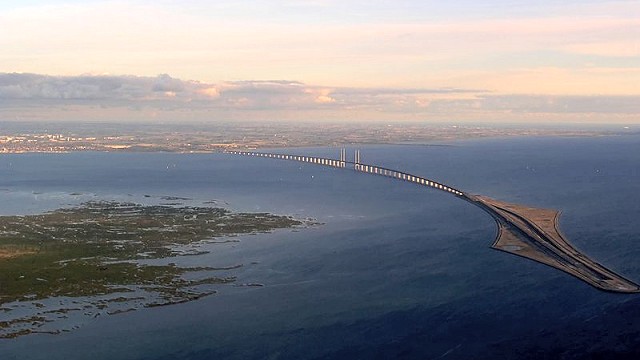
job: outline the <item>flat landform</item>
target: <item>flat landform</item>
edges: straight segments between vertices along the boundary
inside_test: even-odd
[[[265,213],[236,213],[220,207],[198,207],[162,205],[142,205],[134,203],[107,201],[90,201],[74,207],[64,208],[38,215],[12,216],[0,216],[0,338],[9,338],[36,332],[60,333],[60,329],[47,325],[59,318],[67,318],[69,313],[75,311],[91,317],[106,313],[110,314],[134,310],[138,308],[175,304],[197,299],[215,293],[215,285],[235,282],[235,278],[230,271],[243,265],[218,268],[208,266],[198,267],[180,267],[174,263],[162,264],[161,259],[178,256],[198,255],[206,252],[198,250],[197,243],[216,242],[233,242],[235,235],[268,232],[278,229],[304,226],[311,222]]]
[[[499,229],[497,237],[492,247],[496,249],[531,259],[563,271],[580,279],[597,288],[605,291],[627,293],[635,293],[640,292],[639,285],[610,270],[586,256],[572,246],[564,237],[558,227],[559,211],[551,209],[539,209],[495,200],[488,197],[476,195],[465,195],[467,199],[480,206],[492,215],[498,224]]]
[[[112,124],[74,123],[48,123],[0,122],[0,153],[18,153],[31,152],[60,153],[86,151],[117,152],[152,152],[207,153],[239,149],[332,146],[371,144],[404,144],[423,145],[438,142],[475,138],[529,136],[607,136],[624,134],[629,131],[615,131],[548,128],[533,129],[529,126],[520,128],[471,125],[449,125],[406,123],[361,123],[349,124],[342,122],[321,124],[294,122],[247,122],[217,123],[213,126],[207,125]]]

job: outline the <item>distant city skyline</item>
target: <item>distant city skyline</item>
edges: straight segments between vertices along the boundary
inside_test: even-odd
[[[222,121],[229,120],[322,120],[340,121],[395,120],[460,122],[603,123],[640,124],[640,1],[485,1],[337,1],[329,0],[275,1],[49,1],[0,2],[0,120]]]

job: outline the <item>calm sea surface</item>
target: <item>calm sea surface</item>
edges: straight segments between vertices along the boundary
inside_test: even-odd
[[[263,359],[374,358],[441,359],[640,358],[640,296],[604,293],[555,269],[490,249],[497,228],[490,216],[472,205],[447,194],[390,179],[295,162],[218,154],[114,153],[0,155],[0,214],[30,214],[98,198],[156,204],[162,196],[188,197],[187,206],[214,200],[236,211],[262,211],[314,218],[324,224],[300,231],[282,230],[269,234],[241,237],[238,243],[204,245],[211,254],[177,259],[178,263],[216,266],[245,265],[234,271],[238,283],[261,283],[265,287],[220,286],[216,295],[185,304],[143,310],[86,321],[78,330],[58,335],[34,335],[0,341],[0,359]],[[440,146],[361,146],[362,161],[426,176],[466,191],[517,203],[562,210],[561,228],[574,245],[605,265],[631,279],[640,281],[640,135],[593,138],[533,138],[462,141]],[[339,157],[337,148],[284,149],[280,152]]]

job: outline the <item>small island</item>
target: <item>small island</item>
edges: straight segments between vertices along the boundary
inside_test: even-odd
[[[235,278],[229,271],[244,265],[238,264],[228,267],[180,267],[173,263],[163,264],[153,259],[202,254],[196,243],[237,241],[231,236],[305,226],[312,222],[265,213],[236,213],[220,207],[194,207],[174,205],[143,205],[134,203],[107,201],[90,201],[74,207],[64,208],[38,215],[0,216],[0,316],[0,338],[8,338],[35,332],[57,333],[61,330],[40,331],[41,327],[56,320],[46,314],[66,318],[68,313],[76,310],[90,316],[96,316],[105,312],[112,314],[134,310],[140,307],[160,306],[190,301],[215,293],[211,285],[235,282]],[[44,303],[51,298],[65,299],[55,304],[63,304],[50,310]],[[18,306],[24,314],[17,316],[9,316]],[[31,307],[32,311],[24,311],[25,306]]]

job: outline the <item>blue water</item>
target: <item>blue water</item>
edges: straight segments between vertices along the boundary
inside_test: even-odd
[[[318,219],[323,225],[295,232],[288,230],[255,236],[242,236],[239,243],[212,246],[210,254],[198,259],[182,259],[219,266],[241,263],[246,266],[234,272],[238,283],[263,283],[264,288],[221,286],[216,295],[189,303],[97,318],[70,333],[58,335],[32,335],[0,342],[2,359],[234,359],[405,358],[409,359],[614,358],[636,359],[640,354],[640,295],[606,294],[557,270],[489,248],[497,231],[491,217],[472,205],[447,194],[390,179],[295,162],[217,154],[131,154],[77,153],[4,155],[0,157],[0,214],[31,213],[97,198],[152,202],[164,195],[194,198],[191,204],[218,198],[236,211],[264,211]],[[361,146],[363,161],[426,176],[466,191],[519,203],[562,210],[561,228],[572,242],[590,256],[631,279],[640,281],[640,136],[585,138],[536,138],[460,141],[446,146]],[[338,157],[336,148],[311,148],[280,151]]]

